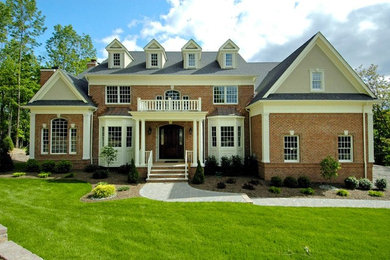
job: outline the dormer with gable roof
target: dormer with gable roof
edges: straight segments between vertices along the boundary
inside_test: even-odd
[[[239,50],[239,48],[232,40],[228,39],[219,49],[218,53],[217,60],[219,64],[222,69],[232,69],[237,68],[237,54]]]
[[[108,68],[126,68],[134,59],[127,49],[119,40],[115,39],[106,47],[106,49],[108,53]]]
[[[144,47],[144,51],[146,56],[146,68],[149,69],[159,69],[163,68],[165,63],[167,60],[167,58],[165,50],[163,47],[157,40],[153,39]]]
[[[191,39],[182,47],[181,52],[182,50],[183,64],[183,68],[186,69],[196,69],[200,67],[201,63],[201,58],[202,48],[192,39]]]

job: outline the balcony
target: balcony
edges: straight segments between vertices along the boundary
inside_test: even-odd
[[[187,112],[188,111],[201,111],[201,98],[193,100],[174,100],[170,99],[166,100],[143,100],[139,97],[137,100],[137,111],[165,111],[170,112],[183,111]]]

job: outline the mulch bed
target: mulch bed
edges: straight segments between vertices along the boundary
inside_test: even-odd
[[[368,195],[368,191],[358,190],[348,190],[350,194],[348,197],[343,197],[336,195],[337,190],[324,190],[320,188],[319,189],[320,183],[313,183],[312,187],[315,191],[315,195],[305,195],[300,192],[300,188],[293,188],[281,187],[281,194],[275,194],[268,191],[270,186],[269,183],[257,178],[249,177],[232,177],[210,176],[205,176],[205,180],[204,184],[194,185],[196,184],[190,184],[192,187],[205,190],[217,191],[222,192],[245,193],[252,198],[298,198],[296,197],[305,198],[314,198],[345,199],[377,200],[390,200],[390,191],[386,190],[383,197],[373,197]],[[243,184],[247,183],[252,180],[256,180],[260,184],[254,185],[255,190],[242,189]],[[222,182],[226,183],[226,188],[222,189],[217,189],[217,183]],[[230,184],[225,181],[230,178],[236,179],[236,184]],[[331,184],[340,189],[345,189],[341,184]]]

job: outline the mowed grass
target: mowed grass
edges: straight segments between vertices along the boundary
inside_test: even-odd
[[[387,259],[390,254],[390,210],[382,209],[308,208],[262,207],[248,204],[230,203],[166,203],[139,198],[93,203],[83,203],[78,199],[91,190],[90,184],[74,181],[60,181],[29,179],[10,179],[0,178],[0,223],[8,227],[9,238],[37,254],[45,259],[224,259],[300,259],[305,258],[328,259]],[[306,246],[310,253],[304,250]]]

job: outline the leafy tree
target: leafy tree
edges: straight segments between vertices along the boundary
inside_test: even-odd
[[[330,156],[328,156],[320,162],[321,172],[322,177],[326,180],[330,181],[332,178],[336,178],[338,175],[338,170],[341,169],[341,166],[339,162],[334,158]]]
[[[116,160],[117,156],[117,150],[116,150],[111,146],[104,146],[102,150],[100,154],[100,155],[106,162],[107,167],[109,167],[111,163],[115,160]]]
[[[46,49],[48,53],[48,60],[46,64],[49,67],[56,66],[67,71],[74,74],[78,74],[85,70],[87,62],[92,58],[96,58],[96,51],[92,43],[92,41],[89,35],[80,35],[73,29],[72,25],[63,26],[57,23],[54,28],[53,36],[47,40],[46,45]]]
[[[0,18],[1,16],[0,23],[0,43],[2,43],[6,41],[7,39],[7,26],[10,21],[10,10],[8,6],[5,3],[1,2],[0,3]]]

